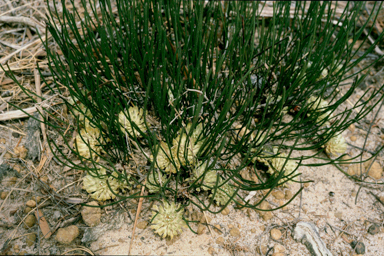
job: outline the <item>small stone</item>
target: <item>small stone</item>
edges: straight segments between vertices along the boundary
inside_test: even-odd
[[[4,156],[5,159],[9,159],[13,157],[12,156],[8,151]]]
[[[381,178],[382,176],[383,169],[382,168],[379,163],[375,161],[372,165],[368,172],[368,176],[369,176],[377,180]]]
[[[210,247],[208,249],[208,253],[211,255],[213,255],[215,252],[214,248]]]
[[[357,164],[353,164],[351,165],[350,165],[347,171],[348,175],[352,175],[350,176],[356,175],[360,175],[366,172],[365,171],[364,165]]]
[[[254,228],[252,228],[251,231],[251,233],[256,233],[256,229]]]
[[[221,229],[221,226],[218,224],[214,225],[215,228],[213,229],[216,233],[220,234],[221,232],[220,233]]]
[[[279,252],[275,253],[273,253],[272,256],[285,256],[285,253]]]
[[[279,240],[282,236],[282,234],[280,230],[275,228],[270,231],[271,237],[273,240]]]
[[[35,208],[36,206],[36,202],[33,200],[29,200],[28,202],[27,200],[26,206],[30,207],[31,208]]]
[[[291,190],[286,190],[285,193],[285,198],[286,200],[290,200],[293,196],[293,194]]]
[[[27,235],[26,238],[26,244],[29,246],[33,246],[35,243],[36,239],[36,235],[35,233],[31,233]]]
[[[380,226],[376,224],[372,224],[368,229],[368,233],[372,235],[374,235],[380,232]]]
[[[235,237],[239,237],[240,235],[240,230],[239,229],[235,227],[236,228],[232,228],[230,231],[230,234]]]
[[[203,215],[201,212],[195,211],[191,214],[191,217],[192,221],[200,221]]]
[[[363,242],[361,242],[353,241],[351,244],[352,248],[354,249],[357,254],[365,254],[365,246]]]
[[[28,150],[23,146],[18,146],[20,147],[15,147],[14,150],[14,154],[15,152],[16,156],[22,159],[25,159],[28,153]]]
[[[1,193],[0,198],[4,200],[7,196],[9,193],[9,192],[4,191],[2,192]]]
[[[1,144],[5,144],[6,142],[5,138],[0,138],[0,142]]]
[[[226,209],[225,207],[221,213],[223,215],[228,215],[230,211],[229,207],[226,207]]]
[[[206,228],[206,226],[201,224],[199,224],[198,227],[197,231],[198,235],[200,235],[204,233]]]
[[[334,215],[336,218],[341,219],[343,218],[343,216],[342,212],[336,212]]]
[[[357,138],[356,136],[352,136],[351,135],[350,140],[354,142],[355,140],[356,142]]]
[[[266,221],[267,221],[273,218],[273,214],[270,212],[265,212],[264,215],[262,215],[263,220]]]
[[[355,130],[355,126],[356,125],[352,124],[347,128],[353,133]]]
[[[274,252],[277,253],[283,253],[285,252],[285,248],[284,246],[280,244],[276,244],[274,247]]]
[[[303,187],[307,188],[308,187],[309,187],[311,183],[309,182],[307,183],[303,183]]]
[[[28,252],[24,250],[20,252],[19,255],[26,255],[27,253]]]
[[[204,224],[209,223],[211,222],[211,218],[208,216],[203,215],[200,221],[200,223]]]
[[[142,221],[137,224],[137,228],[141,229],[145,229],[147,227],[148,223],[147,221]]]
[[[273,196],[277,199],[283,199],[285,198],[285,194],[281,191],[274,191],[271,193],[272,195]]]
[[[224,245],[224,241],[225,241],[223,237],[218,237],[216,240],[216,244]]]
[[[24,209],[24,213],[26,214],[29,213],[32,209],[33,208],[27,207]]]
[[[84,223],[88,226],[91,227],[97,226],[100,222],[101,216],[101,210],[98,206],[100,205],[95,201],[93,201],[88,204],[92,206],[96,206],[97,207],[83,206],[81,213]]]
[[[235,225],[229,224],[228,227],[230,229],[232,229],[234,226]]]
[[[341,158],[342,160],[340,164],[342,166],[349,166],[351,161],[352,161],[350,156],[349,155],[345,155]]]
[[[268,247],[266,245],[262,245],[258,247],[257,248],[258,253],[263,254],[261,255],[266,255],[268,251]]]
[[[30,228],[35,225],[36,221],[36,217],[33,215],[31,214],[27,216],[24,222],[24,226],[27,228]]]
[[[55,240],[61,243],[66,244],[70,244],[79,234],[79,230],[77,226],[73,225],[72,225],[65,228],[60,228],[57,232],[57,236],[56,234]]]

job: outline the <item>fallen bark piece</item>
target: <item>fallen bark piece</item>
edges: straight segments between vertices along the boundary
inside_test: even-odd
[[[49,225],[46,219],[43,215],[41,211],[39,210],[37,211],[35,211],[36,218],[39,220],[39,225],[45,239],[48,239],[51,235],[53,233],[51,233]]]
[[[294,238],[295,240],[304,244],[310,252],[312,256],[332,256],[332,254],[327,248],[324,243],[321,239],[319,234],[318,229],[313,223],[307,222],[298,222],[294,230]]]

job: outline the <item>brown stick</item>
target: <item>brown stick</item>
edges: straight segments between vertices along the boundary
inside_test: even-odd
[[[144,198],[142,197],[144,193],[145,188],[146,180],[145,180],[142,186],[141,195],[140,193],[141,198],[140,198],[136,214],[135,219],[134,226],[132,232],[130,244],[129,248],[128,255],[130,255],[132,244],[133,246],[133,242],[135,231],[135,230],[141,209],[143,201]]]

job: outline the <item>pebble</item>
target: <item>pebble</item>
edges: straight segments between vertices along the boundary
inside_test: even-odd
[[[232,229],[234,226],[235,225],[229,224],[228,227],[230,229]]]
[[[30,228],[35,225],[36,221],[36,217],[33,215],[31,214],[27,216],[24,222],[24,226],[27,228]]]
[[[87,226],[92,227],[96,226],[100,223],[101,215],[101,209],[98,207],[83,206],[82,211],[81,209],[81,214],[84,222]],[[93,201],[87,205],[98,206],[100,205],[95,201]]]
[[[353,241],[351,244],[352,248],[354,248],[355,252],[358,254],[365,254],[365,246],[363,242],[359,242]]]
[[[347,171],[348,175],[352,175],[350,176],[356,175],[360,175],[364,173],[365,173],[365,169],[364,165],[357,164],[353,164],[351,165],[350,165]]]
[[[31,233],[27,235],[26,238],[26,244],[29,246],[33,246],[35,243],[36,239],[36,235],[35,233]]]
[[[285,256],[285,253],[279,252],[275,253],[273,253],[272,256]]]
[[[351,124],[348,129],[353,133],[355,130],[355,125],[353,124]]]
[[[223,215],[227,215],[231,212],[230,211],[229,207],[225,207],[227,208],[223,209],[223,211],[221,211],[222,216]]]
[[[277,199],[283,199],[285,198],[285,194],[281,191],[274,191],[271,193],[272,195],[273,196]]]
[[[293,196],[293,194],[291,190],[286,190],[285,193],[285,198],[286,200],[290,200]]]
[[[348,166],[350,165],[351,157],[349,155],[345,155],[341,158],[342,160],[340,164],[342,166]]]
[[[0,142],[1,144],[5,144],[6,142],[7,141],[3,138],[0,138]]]
[[[216,233],[220,234],[221,232],[220,233],[221,229],[221,226],[218,224],[214,225],[215,228],[213,229]]]
[[[268,247],[265,245],[260,245],[262,246],[258,246],[257,249],[258,253],[263,254],[261,255],[266,255],[268,251]]]
[[[61,243],[66,244],[70,244],[79,234],[79,230],[77,226],[73,225],[72,225],[65,228],[60,228],[57,232],[57,236],[56,234],[55,240]]]
[[[17,156],[18,157],[22,159],[25,159],[27,157],[28,151],[24,146],[18,146],[20,147],[15,147],[14,150],[14,152]]]
[[[343,216],[342,212],[336,212],[334,215],[336,218],[341,219],[343,218]]]
[[[30,207],[31,208],[37,207],[36,206],[36,202],[34,200],[30,200],[26,202],[26,206]]]
[[[4,200],[7,196],[9,193],[9,192],[4,191],[2,192],[1,193],[0,198]]]
[[[216,240],[216,244],[224,245],[224,241],[225,241],[223,237],[218,237]]]
[[[214,248],[210,247],[208,249],[208,253],[212,255],[216,252],[215,251]]]
[[[368,229],[368,233],[372,235],[374,235],[380,232],[380,226],[376,224],[372,224]]]
[[[251,231],[251,233],[256,233],[256,229],[254,228],[252,228]]]
[[[192,221],[200,221],[203,215],[201,212],[195,211],[191,214],[191,217]]]
[[[208,216],[203,215],[201,219],[200,218],[200,223],[204,224],[208,222],[209,224],[211,222],[211,218]]]
[[[285,252],[285,248],[284,246],[280,244],[276,244],[274,247],[274,252],[277,253],[283,253]]]
[[[33,209],[29,207],[25,207],[24,212],[26,214],[28,213]]]
[[[137,228],[141,229],[145,229],[147,227],[148,223],[147,221],[142,221],[137,224]]]
[[[350,140],[354,142],[355,140],[356,142],[357,138],[356,136],[352,136],[351,135]]]
[[[200,235],[204,233],[205,232],[206,226],[201,224],[199,224],[197,230],[198,235]]]
[[[282,234],[280,230],[275,228],[270,231],[271,237],[273,240],[279,240],[282,236]]]
[[[230,231],[230,234],[235,237],[239,237],[240,235],[240,230],[239,229],[235,227],[236,228],[232,228]]]
[[[369,176],[377,180],[381,178],[382,176],[383,169],[382,168],[379,163],[375,161],[372,165],[368,172],[368,176]]]

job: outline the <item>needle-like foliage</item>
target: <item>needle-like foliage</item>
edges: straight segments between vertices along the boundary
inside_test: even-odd
[[[366,40],[363,30],[368,26],[357,22],[365,2],[349,2],[343,11],[337,13],[333,2],[274,2],[272,16],[261,15],[266,4],[250,1],[177,1],[151,0],[117,1],[81,1],[81,7],[50,4],[50,12],[60,23],[50,20],[48,28],[58,48],[46,47],[54,82],[48,86],[55,92],[65,92],[62,98],[76,120],[46,120],[49,126],[56,129],[69,146],[71,139],[71,132],[63,133],[71,123],[78,133],[72,151],[82,162],[77,165],[61,151],[61,146],[50,140],[51,149],[62,162],[87,170],[92,177],[109,175],[135,187],[146,180],[150,198],[158,200],[176,201],[185,205],[192,203],[204,210],[212,211],[214,203],[224,207],[233,201],[256,210],[265,197],[245,202],[246,191],[271,190],[290,181],[297,181],[297,170],[303,160],[322,157],[326,143],[366,115],[381,99],[376,91],[370,91],[350,109],[337,109],[349,97],[365,76],[353,72],[353,68],[371,51],[383,35],[361,56],[353,47],[358,40]],[[119,192],[115,183],[112,193],[121,199],[139,196],[128,192]],[[344,82],[354,79],[344,94],[339,93]],[[293,158],[293,151],[307,151],[306,156]],[[241,173],[245,170],[249,172],[249,178]],[[376,20],[373,13],[368,20]],[[56,53],[59,48],[62,55]]]

